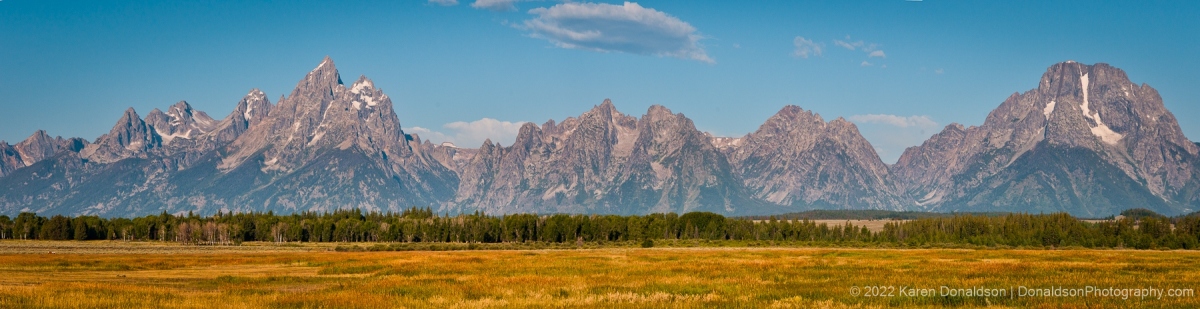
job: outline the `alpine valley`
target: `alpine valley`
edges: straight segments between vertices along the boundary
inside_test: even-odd
[[[326,58],[287,95],[272,103],[262,91],[252,89],[226,117],[217,120],[183,102],[142,115],[127,109],[108,133],[94,139],[52,137],[40,130],[15,145],[0,141],[0,213],[35,212],[42,214],[122,216],[173,213],[328,211],[349,208],[392,212],[413,207],[431,207],[439,212],[640,214],[659,212],[709,211],[729,215],[777,214],[815,209],[866,209],[953,212],[1064,212],[1083,217],[1100,217],[1139,207],[1170,215],[1200,210],[1200,146],[1188,140],[1154,88],[1132,83],[1123,71],[1105,64],[1087,65],[1069,61],[1051,66],[1033,91],[1012,94],[977,127],[951,124],[919,146],[907,149],[895,165],[885,165],[855,125],[841,118],[830,120],[795,106],[785,106],[753,132],[741,137],[716,137],[698,130],[690,119],[663,106],[653,106],[640,115],[624,114],[609,99],[576,117],[522,126],[513,145],[485,142],[476,149],[433,143],[402,131],[392,100],[364,76],[346,86],[331,59]]]

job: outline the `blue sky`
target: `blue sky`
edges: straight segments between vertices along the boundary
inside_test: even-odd
[[[916,145],[951,122],[976,125],[1011,93],[1033,89],[1046,68],[1060,61],[1105,62],[1124,69],[1135,83],[1146,83],[1158,89],[1190,139],[1200,136],[1200,52],[1200,2],[1184,1],[721,1],[568,2],[488,0],[326,1],[98,1],[0,0],[0,138],[14,144],[41,128],[54,135],[94,138],[108,131],[127,106],[143,114],[185,100],[216,118],[224,117],[251,88],[261,88],[274,102],[327,55],[332,56],[346,81],[365,74],[391,97],[406,131],[475,148],[486,137],[509,144],[520,121],[541,122],[578,115],[609,97],[622,112],[640,116],[654,103],[688,115],[702,131],[738,137],[751,131],[785,105],[792,104],[820,113],[827,121],[842,116],[856,122],[887,164],[895,161],[905,147]]]

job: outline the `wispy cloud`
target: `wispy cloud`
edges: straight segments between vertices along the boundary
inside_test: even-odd
[[[935,128],[939,125],[928,116],[902,116],[886,114],[868,114],[864,115],[854,115],[847,118],[851,121],[862,124],[883,124],[903,128]]]
[[[866,42],[862,40],[851,41],[850,36],[846,36],[845,41],[841,40],[834,40],[834,44],[841,47],[845,48],[849,50],[860,50],[866,52],[872,52],[878,50],[878,44]]]
[[[500,12],[509,11],[516,11],[517,9],[515,3],[522,0],[477,0],[471,4],[471,7],[479,9],[483,9]],[[457,2],[457,0],[436,0],[439,1],[452,1]]]
[[[496,120],[491,118],[483,118],[479,120],[468,122],[461,121],[448,123],[442,126],[442,130],[436,130],[420,127],[404,128],[407,133],[416,133],[422,138],[435,143],[450,142],[461,147],[478,147],[487,139],[506,145],[512,145],[524,121],[513,122]]]
[[[562,48],[589,50],[601,52],[621,52],[635,54],[673,57],[711,63],[715,63],[698,42],[703,38],[693,26],[677,18],[657,10],[643,7],[635,3],[626,2],[622,5],[567,2],[547,8],[536,8],[529,11],[535,18],[525,21],[521,27],[529,32],[530,36],[547,40]]]
[[[793,56],[803,58],[807,58],[811,55],[816,56],[821,56],[823,49],[823,44],[814,43],[813,41],[800,36],[796,36],[793,41],[795,48],[793,52]]]
[[[839,40],[834,40],[834,44],[841,47],[845,48],[849,50],[854,50],[863,43],[862,41],[856,42],[858,45]]]
[[[433,4],[444,6],[453,6],[458,5],[458,1],[456,0],[429,0],[428,3]]]
[[[861,40],[851,40],[851,36],[846,36],[844,40],[832,39],[832,45],[851,51],[860,51],[866,53],[867,59],[874,58],[887,58],[886,52],[879,48],[880,44],[868,42]],[[796,36],[793,41],[795,48],[792,55],[799,58],[807,58],[810,56],[821,56],[824,51],[825,43],[819,42],[814,42],[813,40],[799,36]],[[874,63],[864,60],[860,64],[861,67],[874,66]]]

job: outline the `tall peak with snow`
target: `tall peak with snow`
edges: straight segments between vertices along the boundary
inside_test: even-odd
[[[226,143],[235,140],[251,126],[255,124],[260,123],[268,117],[272,106],[264,92],[257,88],[253,88],[239,101],[233,111],[217,124],[213,130],[211,135],[213,140],[219,143]]]
[[[177,139],[192,139],[215,129],[218,124],[215,120],[202,111],[194,110],[190,104],[185,101],[180,101],[169,107],[167,112],[165,113],[156,108],[148,115],[145,120],[155,131],[162,139],[164,144],[171,144]]]
[[[1165,109],[1161,98],[1152,87],[1132,83],[1123,70],[1103,63],[1091,65],[1068,61],[1049,66],[1034,89],[1011,95],[989,114],[983,125],[955,131],[949,128],[919,146],[908,149],[893,169],[919,204],[934,210],[1006,211],[1005,207],[1016,207],[1029,211],[1067,211],[1077,215],[1107,215],[1135,203],[1163,213],[1177,213],[1188,207],[1200,208],[1200,194],[1191,193],[1200,188],[1200,162],[1194,162],[1200,150],[1184,137],[1174,116]],[[1020,188],[997,185],[1003,183],[1024,183]]]

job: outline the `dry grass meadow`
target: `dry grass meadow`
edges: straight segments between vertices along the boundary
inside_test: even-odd
[[[395,252],[333,252],[331,244],[278,245],[254,243],[236,247],[201,247],[159,243],[10,241],[0,242],[0,308],[472,308],[495,307],[686,307],[871,308],[894,307],[1047,307],[1051,308],[1144,307],[1183,308],[1200,306],[1197,296],[1152,298],[1088,297],[968,297],[918,296],[868,297],[852,295],[852,287],[885,286],[916,288],[965,287],[1009,288],[1015,286],[1040,287],[1195,288],[1200,286],[1200,253],[1185,251],[1066,250],[847,249],[805,248],[616,248],[569,250]]]

